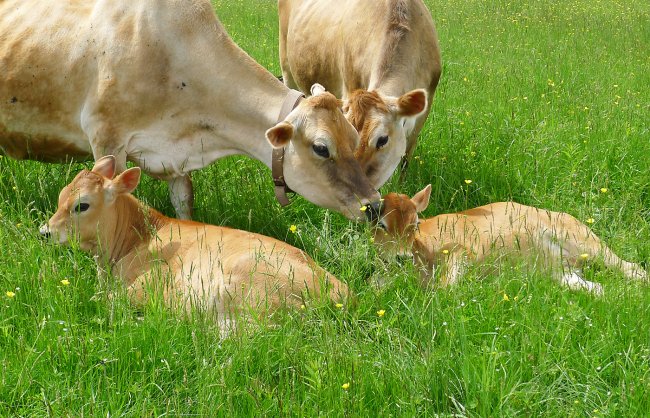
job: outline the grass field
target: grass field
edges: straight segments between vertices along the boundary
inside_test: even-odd
[[[110,301],[97,283],[94,262],[79,250],[46,245],[38,236],[38,227],[55,209],[58,192],[83,165],[49,165],[0,158],[0,416],[279,416],[588,416],[631,417],[650,416],[650,288],[626,282],[620,273],[605,271],[597,261],[587,269],[588,279],[604,283],[605,295],[600,298],[561,289],[540,269],[520,263],[502,266],[498,272],[480,280],[475,270],[455,289],[433,293],[418,288],[412,266],[378,261],[366,228],[298,199],[286,210],[274,203],[270,172],[246,158],[227,158],[195,174],[197,220],[251,230],[282,239],[308,251],[318,262],[351,286],[358,296],[358,305],[341,309],[326,306],[286,312],[223,340],[209,318],[184,319],[153,300],[143,311],[135,311],[122,295]],[[622,257],[636,262],[650,261],[650,3],[646,1],[462,1],[427,1],[437,25],[444,62],[443,76],[405,185],[392,181],[381,190],[414,193],[430,182],[434,188],[427,216],[506,199],[570,213],[582,220],[593,218],[592,228]],[[236,42],[273,73],[279,74],[275,1],[219,0],[214,7]],[[136,192],[139,197],[168,214],[173,214],[165,184],[147,178]]]

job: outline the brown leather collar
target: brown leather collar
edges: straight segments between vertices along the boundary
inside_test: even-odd
[[[286,193],[292,191],[286,184],[283,173],[283,167],[285,147],[277,149],[273,148],[272,155],[272,174],[274,185],[274,191],[277,199],[281,206],[287,206],[290,202]],[[290,89],[282,105],[277,122],[279,123],[283,121],[288,115],[299,103],[305,96],[301,92],[291,89]]]

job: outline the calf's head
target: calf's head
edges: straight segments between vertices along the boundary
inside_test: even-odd
[[[387,258],[399,255],[411,255],[411,250],[419,222],[418,213],[424,211],[428,205],[431,192],[431,185],[427,185],[426,187],[411,198],[404,194],[390,193],[384,196],[378,221],[375,223],[374,234],[374,241],[380,250],[383,256]]]
[[[83,170],[60,192],[57,211],[40,229],[41,234],[60,244],[68,244],[72,241],[77,241],[82,250],[95,252],[98,246],[108,246],[109,234],[114,228],[117,208],[116,203],[120,196],[130,193],[136,188],[140,178],[140,169],[136,167],[127,170],[115,177],[115,158],[111,155],[98,160],[91,171]]]
[[[359,163],[355,158],[354,151],[359,142],[359,135],[345,118],[341,110],[342,102],[316,84],[312,90],[313,96],[301,101],[299,105],[281,122],[266,132],[267,139],[274,148],[284,148],[285,152],[283,168],[285,181],[290,188],[316,205],[341,212],[350,219],[360,219],[366,216],[370,217],[372,211],[363,211],[359,209],[363,206],[378,207],[379,195],[363,172]]]
[[[359,90],[354,91],[349,98],[344,108],[346,117],[359,133],[360,137],[360,142],[355,152],[355,156],[374,188],[380,188],[390,177],[405,154],[407,145],[407,134],[414,127],[415,119],[427,109],[427,92],[423,89],[416,89],[398,97],[383,96],[375,91]]]

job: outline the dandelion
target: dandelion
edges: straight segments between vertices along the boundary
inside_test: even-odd
[[[608,188],[603,187],[603,188],[600,189],[600,192],[603,193],[603,194],[608,192]]]
[[[22,223],[17,223],[16,226],[18,228],[20,228],[22,225]]]
[[[379,318],[380,316],[380,318],[383,317],[385,314],[385,310],[381,309],[383,310],[379,310],[376,312]]]
[[[504,292],[503,295],[503,300],[505,301],[509,301],[510,299],[508,295]]]
[[[367,210],[367,206],[365,205],[364,205],[360,207],[360,211],[363,212],[365,212]]]
[[[443,251],[442,249],[442,253],[446,255],[449,254],[449,250],[445,249]]]
[[[6,291],[6,296],[9,298],[13,298],[15,295],[15,293],[11,291]]]
[[[295,234],[297,231],[297,226],[292,224],[289,229],[290,232]]]
[[[472,180],[470,179],[466,179],[464,180],[465,184],[466,184],[468,185],[472,183]]]
[[[341,303],[336,303],[335,307],[339,309],[342,309],[344,305]]]
[[[347,382],[345,383],[341,386],[343,390],[348,390],[350,386],[350,384],[351,383]]]
[[[593,224],[595,222],[594,218],[588,218],[587,220],[586,218],[586,223],[591,224]]]
[[[63,285],[66,286],[70,285],[70,281],[68,279],[64,279],[59,282]]]
[[[589,254],[587,253],[582,253],[584,254],[580,254],[580,258],[584,260],[588,259],[589,258]]]
[[[301,304],[300,308],[301,310],[305,310],[306,308],[307,307],[303,304]]]

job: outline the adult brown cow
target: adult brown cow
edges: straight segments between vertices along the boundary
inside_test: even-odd
[[[378,188],[390,177],[403,155],[406,166],[414,150],[418,135],[429,113],[432,98],[441,74],[441,60],[436,31],[429,11],[421,0],[279,0],[280,36],[280,57],[284,82],[287,86],[307,92],[311,84],[317,82],[346,102],[347,116],[360,134],[361,142],[356,151],[356,156],[374,187]]]
[[[207,0],[110,0],[5,0],[0,3],[0,149],[13,158],[59,161],[116,155],[118,171],[124,171],[128,159],[153,176],[168,181],[173,204],[180,218],[190,218],[193,192],[189,173],[228,155],[243,154],[261,161],[271,168],[273,148],[284,148],[283,176],[289,187],[317,205],[340,211],[351,218],[361,218],[360,205],[379,201],[379,195],[371,186],[354,157],[358,135],[342,114],[339,101],[326,92],[302,101],[291,111],[297,96],[232,42]]]

